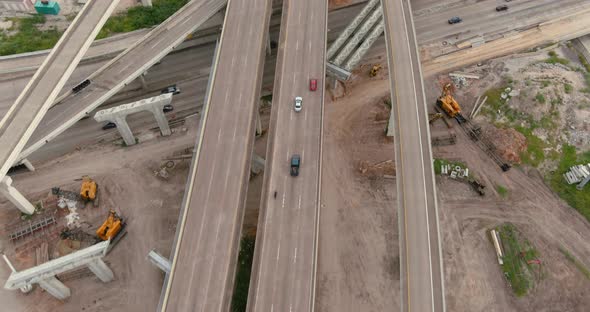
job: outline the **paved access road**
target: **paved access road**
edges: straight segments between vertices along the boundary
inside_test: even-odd
[[[143,38],[89,77],[91,84],[81,91],[75,94],[70,92],[58,100],[62,109],[49,111],[44,120],[45,128],[41,131],[36,131],[31,138],[31,144],[27,145],[20,158],[26,157],[39,147],[51,140],[85,115],[89,113],[107,100],[126,85],[142,74],[177,45],[181,43],[187,35],[191,33],[222,8],[227,0],[193,0],[186,5],[163,23],[159,25]]]
[[[265,55],[265,49],[272,4],[272,0],[229,0],[214,74],[211,81],[211,91],[203,116],[202,131],[196,144],[197,150],[190,173],[173,255],[172,271],[163,290],[162,311],[175,312],[179,311],[212,312],[229,310],[232,292],[250,171],[250,163],[254,140],[255,120],[258,107]]]
[[[257,233],[255,256],[249,294],[248,311],[313,311],[314,298],[317,238],[317,224],[319,216],[319,192],[324,85],[326,43],[327,1],[305,0],[284,0],[282,25],[273,97],[263,196]],[[290,159],[293,154],[302,155],[299,177],[290,177]],[[294,112],[294,99],[297,95],[303,98],[302,112]],[[318,79],[317,91],[309,91],[310,78]]]
[[[383,1],[386,24],[386,39],[387,45],[395,131],[395,146],[397,170],[397,184],[400,236],[400,274],[402,293],[402,311],[445,311],[443,277],[438,222],[438,216],[428,121],[419,56],[409,0]]]
[[[0,179],[13,164],[16,159],[65,83],[99,31],[118,3],[118,0],[90,0],[67,29],[49,55],[12,106],[0,122]]]

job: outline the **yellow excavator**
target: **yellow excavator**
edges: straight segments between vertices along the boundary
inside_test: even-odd
[[[80,198],[86,202],[91,201],[93,202],[94,207],[98,207],[98,195],[97,197],[98,190],[98,186],[96,182],[88,176],[83,176],[82,181],[80,192]]]
[[[110,209],[109,214],[107,218],[100,227],[96,230],[96,234],[98,238],[102,241],[111,240],[111,242],[107,251],[107,252],[118,243],[121,238],[127,233],[126,228],[125,230],[126,225],[125,221],[112,209]]]
[[[382,66],[381,64],[377,64],[373,66],[370,71],[369,76],[371,77],[375,77],[380,70],[381,70]]]
[[[461,114],[461,109],[458,103],[452,95],[452,85],[449,83],[443,87],[442,93],[437,100],[437,106],[444,110],[449,117],[454,118],[460,123],[467,121]]]

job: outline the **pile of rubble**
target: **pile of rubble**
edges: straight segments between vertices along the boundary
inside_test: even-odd
[[[467,168],[463,168],[460,166],[454,166],[454,167],[450,164],[444,164],[442,165],[441,166],[441,174],[444,175],[448,175],[452,178],[454,179],[458,178],[462,179],[463,178],[467,178],[469,175],[469,169]]]
[[[360,161],[358,168],[361,174],[365,176],[379,176],[385,178],[392,178],[395,176],[396,172],[395,164],[393,160],[387,160],[381,162],[375,163],[371,163],[367,161]]]
[[[476,192],[481,196],[485,196],[485,185],[480,181],[474,178],[469,176],[469,168],[464,168],[460,166],[456,165],[446,164],[441,164],[441,175],[446,175],[450,176],[450,178],[469,184],[475,192]]]
[[[586,165],[580,164],[582,165],[577,165],[570,167],[570,170],[563,175],[568,184],[574,184],[582,182],[585,179],[589,176],[590,176],[590,163]]]
[[[527,149],[527,144],[526,137],[521,133],[511,128],[501,129],[491,126],[486,127],[485,131],[491,142],[493,142],[497,154],[506,162],[513,164],[517,164],[521,163],[520,154]]]

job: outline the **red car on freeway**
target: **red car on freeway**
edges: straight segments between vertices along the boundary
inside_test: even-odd
[[[317,89],[317,79],[310,79],[310,87],[309,87],[311,91],[316,91]]]

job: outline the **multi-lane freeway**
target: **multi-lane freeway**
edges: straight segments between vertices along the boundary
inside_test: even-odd
[[[0,121],[0,179],[9,170],[32,134],[61,90],[63,86],[117,4],[119,0],[110,0],[106,1],[90,0],[83,8],[63,35],[12,106]]]
[[[267,166],[264,179],[262,204],[257,232],[256,246],[248,304],[248,311],[313,311],[315,282],[317,235],[317,224],[319,216],[319,194],[321,159],[321,146],[324,87],[327,15],[327,1],[301,0],[285,0],[278,54],[267,153]],[[293,154],[301,155],[301,166],[298,177],[290,176],[290,160]],[[298,96],[303,98],[302,111],[294,111],[294,99]],[[310,91],[310,79],[317,79],[317,91]]]
[[[160,304],[163,311],[181,311],[212,312],[229,310],[249,177],[250,161],[253,147],[255,126],[265,57],[265,49],[272,4],[271,0],[229,0],[210,87],[211,86],[202,119],[201,132],[198,139],[189,177],[172,258],[172,268],[164,287]]]
[[[524,1],[515,1],[508,3],[502,3],[498,1],[481,1],[448,9],[432,14],[426,14],[415,17],[415,22],[418,41],[421,45],[450,38],[454,41],[467,39],[480,35],[490,36],[526,28],[573,13],[590,8],[590,2],[582,0],[526,0]],[[461,17],[463,21],[459,24],[449,25],[447,20],[455,16]],[[500,4],[508,4],[509,10],[498,12],[494,8]]]
[[[395,134],[395,150],[397,169],[397,192],[399,216],[400,246],[400,275],[402,295],[402,311],[427,311],[440,312],[445,311],[442,263],[438,223],[438,216],[426,104],[416,38],[409,0],[383,1],[385,21],[387,51],[389,66]]]

